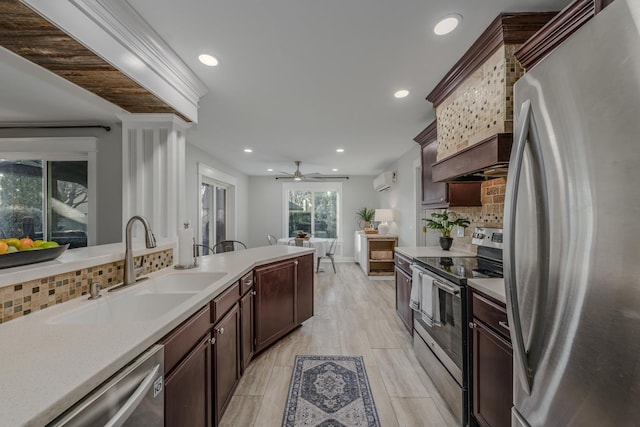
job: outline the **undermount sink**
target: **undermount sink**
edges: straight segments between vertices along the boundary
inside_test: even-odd
[[[176,292],[180,293],[187,292],[199,292],[228,274],[223,272],[215,272],[213,273],[176,273],[150,279],[146,282],[145,287],[148,292],[161,293],[169,292],[171,293]]]
[[[228,273],[175,273],[146,280],[132,286],[140,286],[138,292],[108,295],[95,301],[88,301],[86,306],[70,312],[62,314],[50,320],[50,324],[100,324],[138,322],[150,321],[159,317],[225,276]]]
[[[157,318],[194,295],[193,293],[151,293],[146,292],[132,295],[119,295],[115,298],[102,298],[96,301],[87,302],[88,306],[59,316],[49,321],[53,324],[99,324],[116,323],[139,322],[152,320]]]

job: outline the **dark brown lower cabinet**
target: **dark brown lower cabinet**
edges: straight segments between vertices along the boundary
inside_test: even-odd
[[[513,351],[509,338],[506,311],[503,304],[474,292],[472,298],[473,322],[469,323],[472,328],[472,369],[473,417],[481,427],[511,427],[511,411],[513,399]]]
[[[241,375],[240,366],[240,314],[239,305],[236,303],[224,317],[214,325],[212,335],[215,340],[213,348],[213,385],[215,425],[218,425],[224,411],[239,381]]]
[[[203,427],[211,426],[212,403],[211,396],[211,335],[207,334],[194,349],[190,352],[164,380],[165,394],[165,427],[180,427],[184,426]]]
[[[251,289],[240,299],[240,313],[241,335],[241,373],[245,372],[253,356],[254,352],[254,304],[255,292],[252,286]]]
[[[396,311],[402,321],[409,332],[412,333],[413,327],[413,310],[409,307],[411,293],[412,281],[412,277],[400,268],[396,267],[395,269],[396,289]]]
[[[297,324],[296,290],[297,260],[287,260],[255,268],[255,289],[256,293],[255,310],[255,336],[256,342],[255,351],[259,352],[294,328]]]
[[[243,372],[247,367],[255,352],[264,349],[313,315],[313,254],[303,256],[258,267],[227,288],[204,307],[159,341],[165,348],[165,426],[210,427],[219,423]]]

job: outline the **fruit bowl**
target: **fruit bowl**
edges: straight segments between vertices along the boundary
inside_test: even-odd
[[[36,263],[53,260],[59,257],[63,253],[64,253],[69,246],[69,243],[58,247],[43,249],[24,251],[13,252],[0,255],[0,269]]]

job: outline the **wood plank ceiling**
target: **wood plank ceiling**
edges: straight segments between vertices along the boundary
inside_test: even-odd
[[[173,113],[185,120],[190,121],[174,109],[77,41],[18,0],[0,0],[0,45],[9,50],[118,106],[131,113]]]

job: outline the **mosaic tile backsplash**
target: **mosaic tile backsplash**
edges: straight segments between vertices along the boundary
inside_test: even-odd
[[[513,84],[524,74],[524,70],[516,60],[514,53],[519,45],[504,45],[499,49],[436,108],[438,143],[438,161],[454,154],[463,149],[497,133],[512,132],[513,128]]]
[[[57,275],[15,284],[0,288],[0,324],[5,322],[60,303],[88,294],[90,284],[97,282],[104,289],[122,282],[124,260],[105,264]],[[143,274],[147,274],[173,265],[173,249],[157,252],[141,256],[135,258],[135,265],[139,266],[142,258]]]

